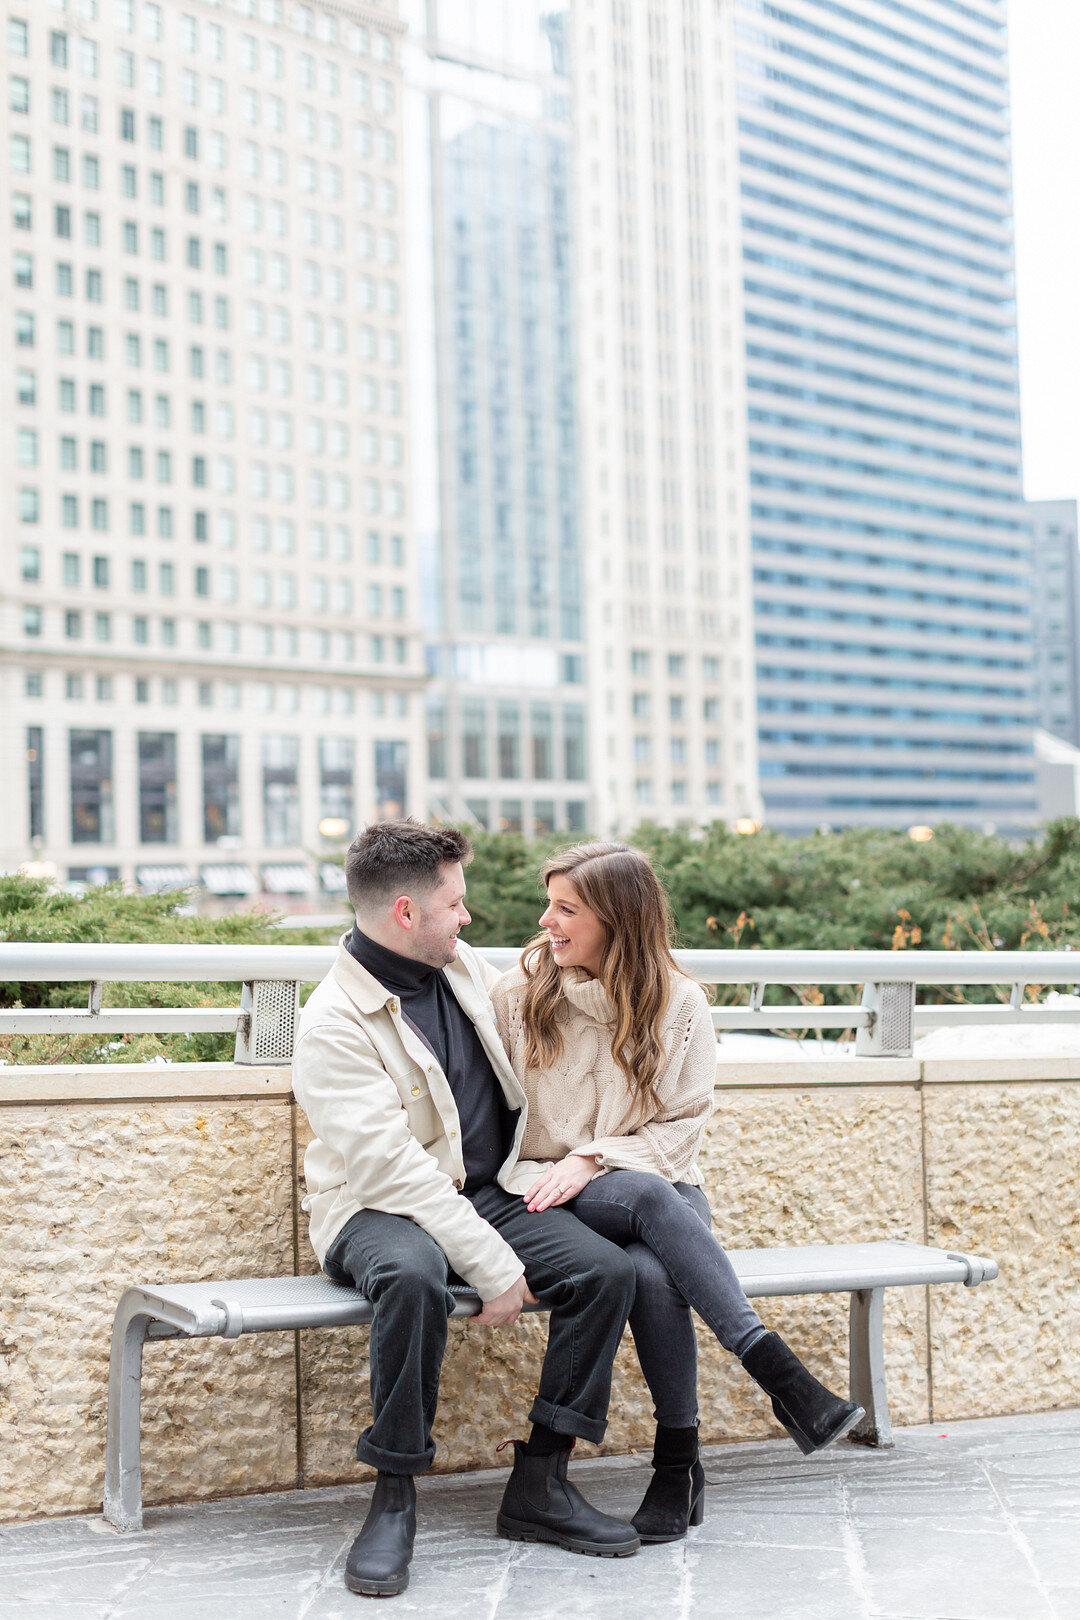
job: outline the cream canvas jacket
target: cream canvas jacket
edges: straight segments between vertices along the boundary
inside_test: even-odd
[[[400,1000],[348,953],[343,939],[334,965],[303,1008],[293,1063],[293,1090],[315,1134],[304,1160],[311,1242],[321,1264],[332,1241],[354,1213],[365,1208],[410,1217],[440,1245],[454,1270],[486,1300],[498,1296],[523,1274],[524,1266],[507,1243],[461,1193],[465,1178],[458,1112],[448,1081],[432,1053],[401,1017]],[[521,1110],[511,1151],[499,1175],[500,1181],[519,1153],[527,1102],[502,1047],[487,989],[499,975],[461,941],[457,959],[444,970],[456,998],[477,1029],[509,1107]]]

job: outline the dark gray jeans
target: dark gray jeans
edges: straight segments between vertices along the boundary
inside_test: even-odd
[[[375,1308],[370,1341],[370,1384],[374,1420],[358,1439],[356,1457],[376,1468],[400,1474],[418,1474],[430,1466],[436,1451],[432,1438],[448,1315],[455,1304],[447,1283],[457,1281],[439,1244],[409,1218],[367,1209],[352,1216],[330,1246],[323,1269],[335,1280],[357,1286]],[[634,1296],[635,1272],[631,1257],[560,1207],[530,1214],[521,1198],[491,1184],[467,1194],[478,1214],[496,1228],[522,1260],[529,1291],[550,1310],[548,1343],[530,1419],[559,1432],[599,1442],[606,1429],[612,1365]]]
[[[633,1260],[638,1284],[629,1321],[642,1370],[654,1402],[656,1421],[670,1427],[688,1427],[697,1420],[697,1349],[691,1306],[708,1325],[725,1348],[740,1357],[766,1330],[748,1299],[723,1248],[712,1234],[708,1202],[699,1187],[668,1183],[656,1174],[616,1169],[590,1183],[569,1205],[580,1221],[621,1248]]]

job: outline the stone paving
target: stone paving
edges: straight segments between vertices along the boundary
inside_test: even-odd
[[[906,1429],[889,1453],[844,1445],[805,1461],[787,1441],[709,1448],[706,1520],[684,1543],[644,1548],[632,1559],[602,1561],[500,1540],[492,1528],[506,1470],[427,1479],[420,1486],[420,1532],[409,1590],[388,1601],[348,1595],[341,1574],[348,1547],[364,1516],[370,1487],[354,1486],[150,1509],[142,1534],[120,1536],[95,1515],[0,1528],[0,1616],[42,1620],[338,1620],[365,1614],[373,1602],[392,1616],[461,1616],[470,1620],[636,1620],[638,1616],[765,1620],[1080,1620],[1080,1411]],[[640,1457],[579,1462],[573,1475],[597,1505],[626,1517],[634,1511],[648,1475]]]

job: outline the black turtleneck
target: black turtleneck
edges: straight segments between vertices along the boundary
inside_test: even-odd
[[[354,925],[347,947],[357,961],[400,1000],[403,1015],[436,1057],[450,1085],[460,1117],[466,1192],[495,1181],[498,1170],[510,1149],[516,1115],[505,1104],[502,1090],[474,1024],[459,1003],[441,970],[398,954],[367,937]]]

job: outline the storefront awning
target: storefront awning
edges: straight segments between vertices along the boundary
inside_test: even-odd
[[[299,863],[282,863],[280,864],[264,864],[261,869],[263,887],[265,892],[273,894],[309,894],[315,887],[314,875],[306,865]]]
[[[319,878],[324,892],[331,894],[345,894],[347,890],[345,872],[343,866],[330,862],[324,862],[319,865]]]
[[[221,896],[246,895],[254,893],[258,890],[258,883],[248,867],[240,864],[223,864],[219,865],[206,865],[200,868],[200,881],[210,893]]]
[[[140,888],[147,893],[156,893],[189,886],[195,881],[193,873],[187,867],[179,865],[146,865],[136,867],[136,879]]]

